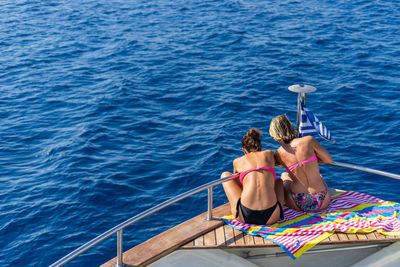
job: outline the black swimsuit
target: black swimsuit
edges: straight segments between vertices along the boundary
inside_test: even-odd
[[[235,217],[237,218],[239,214],[239,207],[240,209],[245,223],[261,225],[265,225],[275,210],[276,206],[279,205],[280,211],[280,219],[284,219],[284,215],[283,212],[282,207],[279,201],[273,206],[267,209],[261,210],[253,210],[246,207],[242,204],[240,198],[239,198],[236,209],[236,215]]]

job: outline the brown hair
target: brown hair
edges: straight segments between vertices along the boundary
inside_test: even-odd
[[[243,137],[242,140],[242,145],[244,149],[248,152],[260,151],[262,149],[261,144],[260,136],[262,135],[261,131],[255,128],[251,128]]]
[[[297,137],[297,134],[292,124],[289,120],[286,115],[279,115],[271,120],[269,132],[271,137],[278,141],[286,143],[290,143],[293,139]]]

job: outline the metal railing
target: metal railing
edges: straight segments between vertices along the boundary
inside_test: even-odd
[[[238,175],[233,175],[210,182],[178,195],[163,202],[131,218],[107,231],[86,243],[54,263],[49,267],[61,266],[73,259],[85,251],[114,234],[117,233],[117,260],[116,267],[123,267],[123,248],[122,244],[123,236],[123,229],[140,220],[154,213],[179,201],[202,191],[208,188],[208,203],[207,220],[212,220],[213,196],[213,187],[233,178]],[[400,175],[382,171],[372,169],[344,163],[336,162],[332,162],[330,165],[366,172],[388,177],[400,180]]]
[[[212,220],[213,197],[212,188],[238,175],[232,175],[221,179],[215,180],[200,186],[178,195],[163,202],[147,210],[142,212],[135,216],[125,221],[100,235],[81,246],[59,260],[51,265],[49,267],[61,266],[63,265],[77,256],[98,243],[108,238],[113,234],[117,233],[117,262],[116,266],[120,267],[123,265],[122,256],[122,230],[127,227],[136,222],[150,215],[175,203],[179,201],[202,191],[208,188],[208,205],[207,220]]]
[[[331,165],[345,168],[362,171],[365,172],[375,174],[392,178],[400,180],[400,175],[387,172],[364,167],[362,167],[350,164],[338,162],[332,162]]]

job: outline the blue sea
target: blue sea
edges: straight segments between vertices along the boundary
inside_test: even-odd
[[[256,127],[263,131],[263,148],[274,150],[280,146],[267,134],[272,117],[285,113],[292,121],[296,121],[297,95],[286,88],[299,83],[313,85],[319,90],[307,96],[307,107],[328,127],[337,143],[332,144],[316,137],[337,161],[400,174],[400,4],[397,0],[311,1],[281,0],[191,0],[187,1],[145,0],[48,0],[0,1],[0,221],[0,266],[47,266],[98,235],[137,214],[178,194],[219,178],[221,172],[232,169],[232,160],[242,154],[240,140],[249,128]],[[158,212],[124,230],[124,250],[128,249],[187,219],[206,211],[207,196],[205,191]],[[332,166],[322,166],[321,171],[330,187],[367,193],[386,200],[400,202],[400,181],[394,179]],[[74,259],[66,266],[97,266],[116,256],[116,235]],[[214,189],[214,206],[228,202],[221,187],[217,185]]]

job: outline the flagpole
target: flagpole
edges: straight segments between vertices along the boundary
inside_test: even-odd
[[[301,112],[300,108],[301,109],[300,105],[301,99],[301,93],[298,93],[297,102],[297,120],[296,124],[297,122],[296,126],[297,124],[296,130],[297,128],[297,132],[299,132],[299,129]],[[305,96],[304,97],[305,99]]]
[[[292,85],[287,88],[290,90],[290,91],[298,93],[297,108],[297,132],[299,132],[299,128],[301,117],[300,119],[301,114],[301,110],[300,103],[301,101],[305,106],[306,102],[306,93],[311,93],[316,91],[317,89],[314,87],[309,85],[299,84],[295,84],[297,85]]]

